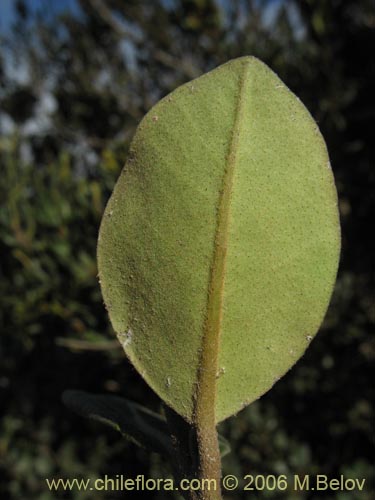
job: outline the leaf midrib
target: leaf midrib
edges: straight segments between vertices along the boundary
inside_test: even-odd
[[[239,89],[235,112],[235,117],[230,145],[226,159],[226,163],[218,205],[218,213],[212,264],[211,264],[206,311],[198,375],[194,417],[195,422],[202,434],[210,434],[210,429],[215,428],[216,422],[216,393],[218,364],[222,319],[223,300],[230,213],[230,207],[235,167],[239,145],[240,130],[243,119],[245,88],[248,74],[249,62],[246,58],[242,64],[239,82]]]

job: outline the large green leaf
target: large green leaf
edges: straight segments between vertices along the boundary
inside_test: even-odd
[[[128,161],[106,208],[99,235],[98,260],[102,291],[111,321],[126,352],[135,367],[160,397],[191,423],[201,406],[214,404],[217,422],[223,420],[266,392],[302,355],[319,327],[328,305],[337,270],[340,242],[337,196],[325,144],[315,122],[302,104],[269,68],[255,58],[245,57],[230,62],[177,89],[154,106],[141,122],[132,143]]]

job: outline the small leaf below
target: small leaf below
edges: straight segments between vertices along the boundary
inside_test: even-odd
[[[63,401],[66,406],[81,416],[101,422],[117,430],[125,437],[136,444],[142,447],[159,453],[170,458],[172,451],[172,445],[166,422],[162,417],[157,414],[138,404],[116,396],[91,394],[84,391],[74,390],[68,390],[63,393]]]

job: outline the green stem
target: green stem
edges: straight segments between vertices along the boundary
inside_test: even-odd
[[[201,488],[199,492],[199,500],[221,500],[221,461],[218,438],[217,432],[215,426],[207,427],[203,426],[197,430],[198,452],[198,478],[201,483]]]
[[[207,308],[196,394],[194,421],[197,430],[199,463],[199,479],[213,479],[217,485],[216,492],[202,492],[202,500],[215,500],[220,499],[221,462],[216,425],[216,406],[218,359],[222,326],[223,306],[223,300],[226,272],[226,262],[229,230],[231,198],[240,134],[240,129],[244,112],[244,91],[248,70],[248,64],[245,60],[240,78],[235,121],[232,138],[226,160],[226,167],[218,204],[218,214],[213,257],[209,282]]]
[[[190,492],[189,500],[221,500],[220,486],[221,480],[221,461],[218,438],[216,427],[216,406],[218,361],[222,323],[227,251],[229,233],[231,198],[240,137],[240,130],[244,112],[244,91],[248,70],[248,62],[244,61],[243,67],[239,82],[239,87],[233,135],[226,159],[226,166],[218,203],[217,225],[213,253],[213,258],[210,272],[207,299],[207,306],[202,345],[195,395],[194,413],[191,425],[190,434],[194,438],[193,451],[186,443],[181,433],[178,441],[180,460],[184,476],[197,478],[202,483],[199,492]],[[179,425],[179,431],[190,424]],[[188,457],[188,462],[183,462],[184,458]]]
[[[187,422],[170,408],[165,407],[165,412],[174,450],[173,463],[174,475],[176,480],[180,481],[183,479],[200,481],[202,486],[200,490],[196,490],[196,486],[200,483],[195,482],[193,491],[180,492],[186,500],[221,500],[220,489],[221,464],[217,433],[214,426],[210,432],[204,431],[201,433],[194,425]],[[204,479],[212,479],[209,486],[207,481],[202,483]],[[217,458],[213,461],[209,458],[214,456]]]

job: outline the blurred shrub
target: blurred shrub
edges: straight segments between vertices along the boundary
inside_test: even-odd
[[[17,0],[18,15],[7,36],[0,32],[0,209],[0,441],[0,498],[12,500],[97,499],[122,497],[111,493],[48,493],[44,477],[95,477],[120,474],[165,477],[168,473],[160,459],[119,440],[116,433],[72,415],[60,404],[62,390],[69,388],[118,393],[158,410],[159,400],[130,367],[112,333],[102,302],[96,276],[96,237],[104,205],[125,160],[127,148],[135,126],[154,102],[179,84],[233,57],[254,54],[271,66],[311,110],[326,138],[339,191],[343,238],[343,252],[335,294],[323,328],[302,360],[267,394],[237,416],[221,424],[221,431],[231,440],[233,452],[224,459],[224,473],[247,474],[321,474],[368,478],[364,493],[323,492],[318,498],[342,500],[370,500],[373,496],[373,414],[374,388],[371,384],[375,350],[373,337],[375,317],[374,276],[370,269],[375,249],[372,234],[374,199],[373,91],[375,84],[372,48],[375,40],[373,1],[366,0],[254,2],[201,0],[109,1],[71,0],[69,10],[66,2],[46,2],[47,8],[36,14],[31,9],[34,2]],[[316,499],[314,492],[299,494],[289,490],[283,493],[258,492],[253,498]],[[142,492],[127,497],[163,499],[168,495]],[[248,494],[236,491],[227,498],[249,498]],[[100,12],[95,6],[104,5],[109,9]]]
[[[8,408],[0,425],[0,473],[3,477],[0,492],[7,498],[26,498],[57,499],[58,493],[48,492],[44,481],[46,477],[91,477],[106,473],[114,477],[121,462],[127,463],[128,471],[138,472],[130,459],[135,452],[142,457],[142,453],[121,441],[112,433],[85,422],[67,412],[60,402],[62,390],[71,387],[86,387],[98,392],[119,390],[119,382],[125,379],[130,386],[134,377],[125,363],[123,354],[109,327],[96,277],[96,236],[105,202],[120,171],[121,162],[111,150],[103,150],[100,168],[93,173],[72,171],[70,156],[62,151],[57,161],[38,168],[21,160],[19,139],[15,136],[2,139],[0,146],[0,197],[4,204],[0,214],[0,291],[2,306],[0,310],[1,342],[0,408]],[[92,498],[91,494],[74,491],[68,498]],[[127,390],[136,400],[138,392],[135,387]],[[99,429],[101,436],[94,436]],[[116,370],[122,373],[115,377]]]
[[[37,336],[46,332],[53,325],[50,335],[70,333],[73,337],[95,339],[106,323],[103,314],[99,314],[95,307],[101,300],[96,278],[95,246],[96,236],[105,202],[121,167],[110,151],[104,151],[100,168],[92,175],[83,175],[72,171],[70,157],[62,151],[57,161],[38,168],[22,162],[16,136],[2,141],[0,155],[2,179],[0,190],[1,199],[6,201],[0,215],[1,247],[1,263],[2,279],[0,283],[3,306],[1,313],[2,326],[11,334],[8,349],[17,349],[18,343],[28,339],[27,349],[31,349]]]

